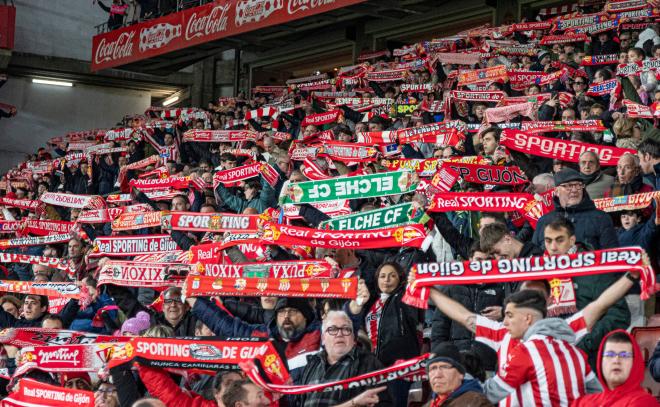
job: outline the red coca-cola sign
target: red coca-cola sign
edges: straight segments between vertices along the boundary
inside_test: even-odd
[[[15,28],[16,8],[12,6],[3,5],[5,6],[0,6],[0,48],[8,49],[10,50],[14,48],[14,36]]]
[[[214,2],[99,35],[93,37],[92,52],[92,72],[123,65],[199,44],[231,36],[261,28],[275,25],[363,2],[366,0],[229,0],[220,4]]]

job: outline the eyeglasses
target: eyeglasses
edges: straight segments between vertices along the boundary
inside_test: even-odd
[[[295,315],[302,314],[300,310],[293,308],[284,308],[277,311],[277,313],[278,316],[291,316]]]
[[[99,388],[96,392],[98,393],[107,394],[111,394],[116,392],[116,389],[114,388],[109,388],[103,389]]]
[[[85,380],[78,378],[74,378],[76,379],[71,379],[66,382],[64,387],[67,388],[76,388],[86,390],[91,390],[91,386]]]
[[[584,188],[584,184],[580,183],[573,183],[569,184],[562,184],[559,186],[567,190],[580,190]]]
[[[162,302],[165,304],[182,304],[183,302],[181,300],[177,299],[166,299]]]
[[[346,327],[348,326],[341,327],[331,326],[326,329],[326,333],[327,333],[331,336],[339,336],[340,331],[341,332],[341,336],[348,336],[352,334],[354,330],[350,327]]]
[[[587,82],[579,81],[574,81],[573,84],[576,85],[585,85],[586,83]]]
[[[608,351],[603,353],[603,357],[606,358],[613,358],[618,357],[622,359],[629,359],[633,357],[633,353],[631,352],[619,352],[619,353],[612,351]]]
[[[434,363],[429,367],[429,371],[438,370],[442,370],[444,371],[455,368],[452,365],[444,363]]]

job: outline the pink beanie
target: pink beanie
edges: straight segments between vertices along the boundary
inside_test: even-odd
[[[121,328],[121,334],[128,333],[135,335],[140,335],[144,331],[150,328],[150,318],[149,314],[143,311],[139,311],[134,318],[130,318],[124,322]]]

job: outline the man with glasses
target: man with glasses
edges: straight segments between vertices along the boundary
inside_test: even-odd
[[[608,214],[596,209],[593,200],[584,192],[585,186],[582,176],[576,170],[565,168],[555,174],[555,183],[554,210],[540,218],[531,242],[538,247],[544,247],[544,234],[545,226],[557,217],[562,216],[568,218],[573,224],[575,228],[575,236],[578,241],[590,246],[595,250],[618,247],[618,240],[613,225],[612,220]]]
[[[117,391],[114,385],[107,381],[101,381],[98,385],[97,389],[94,395],[95,397],[95,407],[119,407],[119,403],[118,398]]]
[[[429,383],[434,394],[434,398],[427,403],[424,407],[430,407],[441,406],[445,407],[458,406],[487,407],[492,405],[483,393],[483,390],[478,380],[467,373],[462,361],[462,356],[458,348],[454,345],[450,343],[444,343],[433,350],[433,356],[427,361],[427,371]]]
[[[582,95],[586,92],[588,84],[587,80],[585,78],[579,77],[573,81],[572,84],[573,90],[575,93],[576,97],[578,97]]]
[[[346,379],[383,368],[382,364],[372,353],[357,347],[353,325],[349,316],[343,311],[330,311],[322,323],[322,335],[323,349],[314,355],[309,357],[301,379],[301,384],[315,384]],[[294,406],[338,406],[342,407],[357,406],[391,406],[391,399],[385,385],[374,388],[357,387],[346,390],[338,390],[306,393],[296,397],[294,401]]]
[[[619,35],[619,37],[620,47],[621,51],[627,51],[631,46],[631,34],[628,32],[624,32]]]
[[[171,327],[175,332],[176,336],[194,336],[197,319],[192,314],[187,304],[183,303],[181,287],[171,287],[166,290],[163,295],[163,313],[156,316],[156,323]]]
[[[598,376],[603,388],[603,392],[584,396],[577,400],[572,406],[578,407],[593,406],[656,406],[660,405],[654,397],[646,392],[642,385],[644,378],[644,358],[639,346],[631,335],[623,330],[617,330],[610,333],[602,342],[598,360]]]

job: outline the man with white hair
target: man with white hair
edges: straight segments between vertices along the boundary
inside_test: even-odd
[[[534,192],[537,194],[542,194],[554,188],[555,187],[554,178],[552,174],[548,173],[543,173],[538,175],[533,178],[532,183],[534,187]]]
[[[308,361],[302,376],[301,384],[315,384],[346,379],[384,368],[381,362],[371,353],[360,348],[356,347],[355,331],[351,319],[344,311],[329,311],[322,324],[322,350],[316,354],[308,357]],[[341,407],[358,406],[388,406],[392,405],[390,396],[385,385],[374,388],[357,387],[346,390],[342,389],[322,392],[312,392],[299,395],[294,399],[294,406],[337,406]]]
[[[580,173],[583,179],[587,193],[591,199],[598,199],[603,197],[607,190],[608,192],[614,181],[614,177],[603,172],[602,172],[598,155],[592,151],[584,151],[579,158],[579,163]]]
[[[640,160],[636,154],[624,153],[619,159],[617,163],[617,175],[615,181],[610,190],[606,192],[605,197],[612,197],[636,194],[636,193],[653,192],[655,187],[644,182]],[[651,215],[652,205],[644,210],[644,214],[646,218]]]

